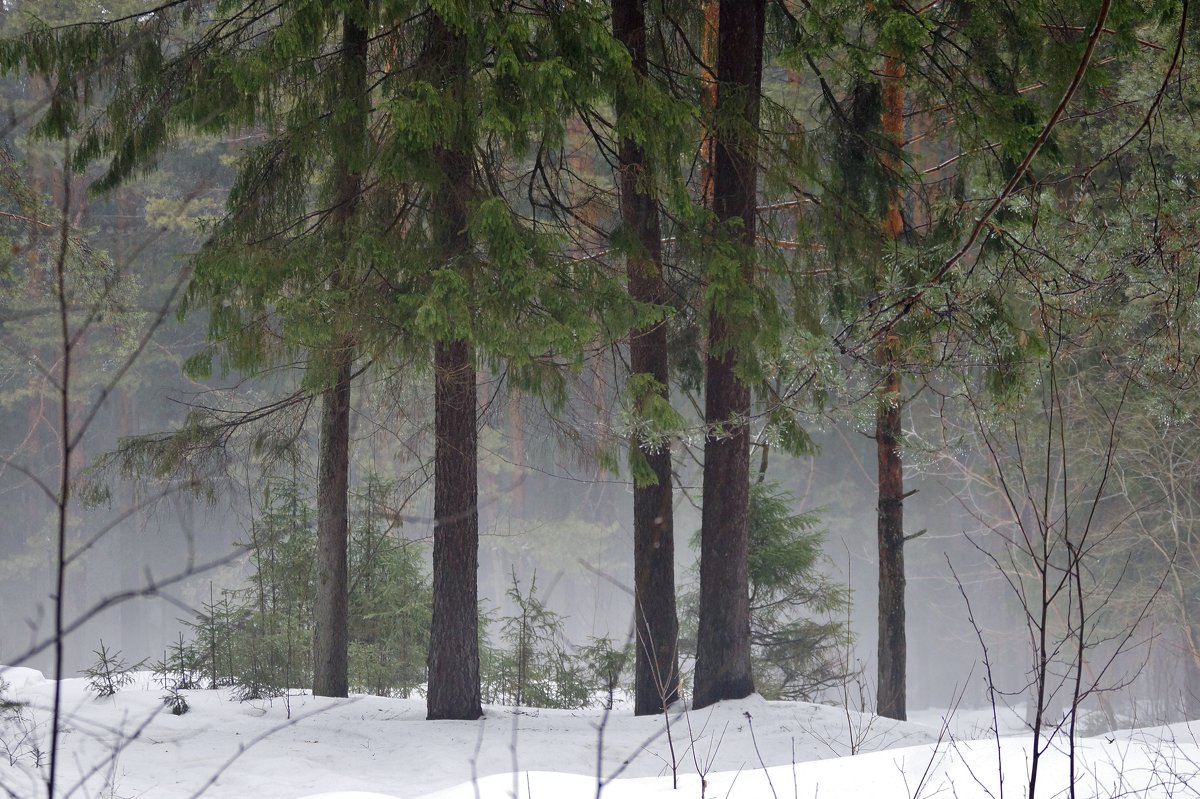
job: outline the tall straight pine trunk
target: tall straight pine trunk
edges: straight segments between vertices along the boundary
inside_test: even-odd
[[[703,707],[723,699],[740,698],[752,693],[748,562],[749,438],[750,389],[735,373],[740,355],[731,342],[731,324],[738,324],[716,306],[710,311],[705,391],[706,436],[702,493],[700,609],[695,676],[694,707]],[[730,221],[740,221],[741,279],[748,285],[753,282],[756,215],[757,134],[759,101],[761,87],[765,0],[722,1],[719,10],[715,152],[713,176],[713,209],[719,224],[726,230]]]
[[[875,353],[883,373],[876,413],[876,439],[878,474],[877,530],[879,562],[877,715],[902,720],[906,719],[906,644],[903,504],[902,421],[901,379],[898,346],[895,336],[888,330]],[[885,62],[883,78],[883,130],[896,148],[904,146],[904,63],[889,55]],[[900,189],[890,191],[884,228],[890,239],[897,240],[903,235]]]
[[[314,606],[313,695],[337,697],[348,696],[348,507],[351,374],[354,357],[354,343],[349,333],[334,333],[334,345],[330,354],[333,380],[322,396],[318,473],[317,590]],[[364,149],[369,112],[367,81],[369,35],[365,27],[369,0],[362,2],[362,19],[346,13],[343,24],[341,95],[353,103],[353,113],[347,115],[343,124],[343,146],[335,155],[333,170],[335,203],[332,220],[343,260],[334,270],[329,287],[339,295],[334,306],[346,302],[351,283],[348,259],[353,246],[351,229],[361,190]],[[334,326],[342,324],[335,311]]]
[[[432,612],[428,661],[427,718],[471,720],[482,717],[478,633],[478,455],[476,418],[477,380],[473,349],[468,340],[439,340],[434,347],[435,391],[435,440],[433,585]],[[431,211],[438,259],[462,267],[470,249],[467,237],[467,204],[473,180],[470,122],[465,112],[456,114],[460,128],[451,133],[451,141],[443,143],[435,153],[439,183],[434,187]],[[467,52],[462,34],[452,31],[436,12],[432,16],[423,60],[448,103],[465,103],[471,76],[466,60]]]
[[[635,647],[635,715],[657,714],[678,699],[678,624],[675,595],[671,452],[669,446],[649,447],[636,436],[630,445],[640,448],[656,480],[652,485],[635,485],[633,493],[634,525]],[[659,305],[666,304],[667,294],[663,271],[658,209],[652,193],[653,173],[640,146],[629,138],[620,143],[620,205],[623,224],[636,236],[638,250],[627,258],[628,288],[631,297],[638,302]],[[632,331],[630,343],[631,373],[650,375],[658,385],[658,396],[669,402],[669,380],[666,324],[660,323]],[[644,0],[615,0],[612,7],[614,35],[629,51],[638,80],[646,80],[647,64]],[[618,116],[625,112],[627,100],[617,102]]]

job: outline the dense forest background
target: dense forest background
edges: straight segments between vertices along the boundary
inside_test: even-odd
[[[750,532],[776,531],[785,548],[750,551],[752,589],[766,592],[773,565],[792,569],[756,611],[784,608],[755,632],[756,681],[763,693],[875,707],[881,560],[902,549],[900,708],[1025,700],[1078,674],[1104,715],[1167,720],[1200,714],[1200,636],[1196,377],[1197,219],[1195,12],[1184,2],[877,3],[635,3],[646,15],[642,71],[613,33],[614,9],[605,3],[104,3],[8,1],[2,4],[5,133],[0,171],[0,497],[0,656],[52,672],[55,640],[67,675],[93,664],[99,640],[132,662],[165,657],[180,633],[217,651],[220,611],[251,596],[262,616],[224,622],[277,636],[296,688],[311,680],[311,634],[326,402],[347,385],[351,678],[355,691],[422,685],[435,520],[459,518],[436,505],[435,381],[453,356],[474,368],[478,492],[463,500],[479,520],[478,600],[485,620],[483,670],[524,669],[528,636],[546,635],[559,654],[600,656],[634,643],[634,488],[652,482],[652,455],[669,452],[682,667],[690,676],[698,633],[706,446],[735,438],[706,406],[714,360],[732,359],[750,411],[730,417],[746,428]],[[719,94],[717,15],[760,14],[761,92]],[[649,257],[627,214],[632,195],[654,208],[662,294],[633,299],[627,263]],[[757,229],[723,213],[719,147],[746,158]],[[631,369],[631,340],[661,329],[668,386]],[[78,625],[56,640],[55,598]],[[73,369],[64,429],[64,341]],[[905,510],[885,537],[888,502]],[[884,469],[904,483],[885,496]],[[54,487],[66,466],[71,499]],[[1062,689],[1060,707],[1085,699]],[[65,559],[55,532],[65,517]]]

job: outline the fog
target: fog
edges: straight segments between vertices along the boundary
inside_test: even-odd
[[[631,487],[627,476],[597,466],[590,451],[618,434],[611,411],[601,419],[594,408],[574,407],[553,418],[539,405],[515,398],[481,408],[480,525],[480,594],[485,606],[504,616],[514,607],[507,594],[515,579],[525,593],[535,577],[541,601],[564,618],[566,639],[575,646],[603,636],[624,643],[631,637],[632,577]],[[67,624],[84,619],[66,638],[64,673],[69,677],[93,662],[100,641],[132,662],[158,658],[214,596],[243,586],[250,571],[244,551],[252,521],[259,512],[266,478],[232,456],[208,486],[213,495],[199,498],[168,483],[122,478],[117,470],[92,468],[118,441],[117,429],[96,426],[85,440],[93,461],[72,466],[79,485],[107,485],[108,497],[95,508],[77,501],[70,507],[68,539],[72,553],[64,599]],[[981,465],[979,453],[960,451],[951,458],[924,452],[912,457],[906,473],[907,571],[908,701],[910,709],[986,706],[990,701],[1022,705],[1034,662],[1025,615],[1014,588],[1004,502],[970,487],[963,464]],[[852,643],[844,655],[852,678],[820,695],[823,701],[871,708],[876,629],[875,444],[854,422],[813,418],[810,425],[819,453],[799,458],[773,453],[766,477],[793,494],[795,512],[817,511],[825,534],[821,569],[850,590]],[[54,506],[32,487],[27,476],[7,471],[0,537],[5,547],[0,661],[54,671],[48,648],[21,661],[22,654],[52,639]],[[416,399],[425,386],[419,378],[402,385],[394,375],[363,392],[356,410],[354,483],[361,485],[369,473],[397,482],[390,533],[429,550],[432,527],[429,433],[418,410],[403,418],[404,429],[389,429],[388,421],[403,398]],[[1114,691],[1106,701],[1135,709],[1134,696],[1167,705],[1185,689],[1174,641],[1147,619],[1112,665],[1101,642],[1087,680]],[[700,523],[698,453],[676,445],[676,582],[681,593],[696,581],[696,554],[688,544]],[[313,496],[311,445],[288,474]],[[1097,584],[1095,605],[1118,601],[1121,589]],[[138,403],[160,403],[178,415],[183,388],[173,400],[164,394]],[[595,435],[564,441],[563,418]],[[914,413],[913,445],[936,417]],[[134,418],[155,423],[164,417],[158,408]],[[218,395],[234,402],[242,389],[236,386]],[[51,478],[55,465],[44,463],[40,475]],[[154,432],[136,425],[124,435]],[[496,389],[498,378],[485,376],[485,384]]]

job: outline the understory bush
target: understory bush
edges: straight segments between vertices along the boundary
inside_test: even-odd
[[[12,700],[8,695],[12,686],[0,676],[0,753],[7,758],[10,767],[24,762],[39,769],[46,764],[46,752],[42,745],[42,732],[32,713],[24,703]]]
[[[615,695],[625,679],[632,654],[631,646],[617,648],[610,638],[592,638],[587,646],[575,648],[564,637],[564,617],[546,607],[538,595],[536,574],[531,578],[528,591],[524,591],[514,572],[507,595],[514,607],[513,613],[489,622],[499,624],[498,643],[494,646],[484,644],[481,648],[481,677],[483,701],[490,704],[554,708],[582,708],[602,704],[612,707]]]
[[[271,481],[245,546],[250,574],[244,588],[211,590],[200,614],[188,623],[192,638],[172,645],[156,669],[173,712],[187,711],[181,691],[196,687],[228,687],[241,700],[269,698],[311,684],[316,543],[315,512],[292,479]],[[818,572],[822,535],[813,516],[792,514],[789,497],[772,484],[755,484],[751,493],[750,546],[753,663],[758,690],[769,698],[808,699],[845,678],[846,592]],[[431,615],[431,589],[422,546],[399,537],[387,508],[393,487],[372,477],[354,497],[349,540],[349,673],[352,692],[407,697],[424,688]],[[575,708],[613,704],[628,686],[633,646],[595,637],[579,647],[566,641],[563,616],[548,608],[538,594],[536,573],[525,588],[514,572],[508,592],[510,615],[480,612],[481,693],[484,703],[532,707]],[[681,598],[682,650],[694,634],[695,592]]]
[[[293,479],[269,482],[260,513],[251,526],[249,541],[245,545],[251,574],[244,588],[214,591],[196,618],[187,623],[192,633],[186,660],[208,687],[231,687],[241,700],[269,698],[311,684],[316,545],[315,512]],[[399,537],[385,510],[391,494],[391,485],[369,476],[363,489],[353,496],[348,555],[350,638],[349,677],[352,691],[391,696],[408,696],[424,682],[431,608],[430,589],[419,546]]]

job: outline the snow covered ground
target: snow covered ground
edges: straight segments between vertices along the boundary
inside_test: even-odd
[[[174,717],[161,705],[162,690],[145,673],[114,697],[96,700],[81,679],[64,680],[63,775],[59,796],[166,799],[196,796],[261,799],[416,799],[476,799],[594,797],[602,774],[604,799],[675,797],[727,799],[913,799],[917,797],[1025,797],[1031,744],[1029,735],[990,735],[990,713],[961,713],[944,725],[938,712],[920,713],[916,722],[898,723],[820,705],[768,702],[756,697],[671,717],[669,738],[663,718],[634,718],[630,712],[488,709],[479,722],[426,722],[423,701],[360,696],[338,701],[299,695],[267,702],[236,703],[223,692],[187,691],[191,711]],[[1200,797],[1200,727],[1199,723],[1086,738],[1076,748],[1076,797]],[[31,669],[0,671],[10,686],[3,699],[27,703],[26,711],[6,710],[0,730],[0,791],[21,799],[41,797],[53,684]],[[1056,739],[1039,767],[1038,797],[1068,796],[1069,760]]]

